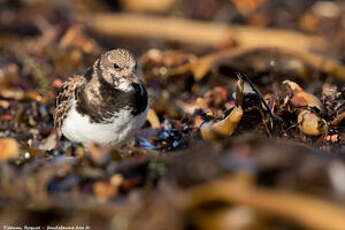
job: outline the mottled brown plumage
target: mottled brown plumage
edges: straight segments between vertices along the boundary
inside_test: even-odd
[[[56,99],[56,108],[54,116],[54,126],[58,131],[59,135],[64,134],[67,138],[83,143],[92,141],[109,144],[116,144],[131,135],[139,127],[144,123],[148,107],[148,97],[144,86],[141,80],[136,74],[136,61],[132,55],[127,51],[123,49],[118,49],[109,51],[100,56],[95,62],[92,67],[88,68],[85,72],[75,75],[64,83],[59,90]],[[105,135],[103,139],[99,136]],[[63,123],[68,120],[67,124]]]
[[[71,107],[72,105],[72,99],[75,94],[77,88],[82,86],[86,84],[86,79],[82,76],[80,76],[76,75],[64,82],[62,86],[59,89],[57,94],[55,106],[56,106],[54,116],[54,127],[57,131],[58,129],[59,136],[61,136],[61,128],[63,120],[66,118],[67,113]]]

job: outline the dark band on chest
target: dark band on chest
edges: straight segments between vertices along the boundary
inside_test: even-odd
[[[134,89],[134,93],[132,97],[133,103],[135,105],[132,111],[133,116],[134,115],[137,115],[145,111],[146,108],[148,104],[148,97],[147,92],[144,86],[136,83],[132,83],[132,85]]]
[[[148,102],[147,92],[144,87],[134,83],[132,84],[133,90],[129,92],[114,88],[114,86],[105,81],[101,74],[100,70],[96,69],[96,73],[100,82],[100,87],[99,91],[101,101],[97,104],[93,104],[88,102],[84,94],[84,89],[79,89],[76,93],[76,97],[78,102],[77,107],[77,111],[90,117],[91,122],[102,123],[111,123],[111,118],[116,117],[118,113],[122,110],[129,110],[132,115],[135,116],[141,113],[146,109]]]

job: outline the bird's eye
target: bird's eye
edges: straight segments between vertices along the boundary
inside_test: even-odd
[[[114,63],[113,67],[114,65],[114,69],[119,70],[120,68],[120,66],[118,64]]]

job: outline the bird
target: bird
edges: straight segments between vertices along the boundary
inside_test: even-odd
[[[75,74],[63,83],[57,92],[54,115],[54,126],[59,137],[64,136],[71,141],[81,143],[86,146],[92,143],[104,146],[118,147],[124,144],[131,139],[134,135],[145,123],[149,107],[149,101],[147,92],[142,79],[137,73],[137,61],[131,52],[125,49],[114,49],[101,54],[92,65],[83,72]]]

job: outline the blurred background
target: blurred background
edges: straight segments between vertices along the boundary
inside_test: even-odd
[[[143,35],[142,29],[139,25],[136,35],[135,31],[129,32],[136,22],[132,20],[114,20],[119,18],[115,17],[112,22],[99,15],[106,14],[117,15],[122,13],[131,15],[172,17],[197,20],[215,23],[244,25],[295,30],[323,35],[330,39],[334,45],[333,53],[343,52],[344,26],[343,1],[318,1],[310,0],[298,1],[293,0],[289,1],[277,0],[273,1],[265,0],[246,0],[242,1],[232,0],[194,0],[190,1],[168,0],[112,0],[94,1],[90,0],[82,1],[75,0],[69,1],[48,1],[31,0],[26,1],[16,0],[9,1],[1,0],[1,24],[2,44],[6,44],[6,39],[15,36],[19,36],[23,39],[29,39],[53,31],[60,39],[73,25],[83,26],[83,30],[87,30],[87,34],[96,40],[101,47],[118,46],[125,46],[129,47],[139,54],[151,47],[160,48],[166,46],[181,47],[183,44],[175,43],[169,44],[165,37],[161,38],[159,29],[155,34],[152,30]],[[164,23],[154,20],[150,22],[165,28]],[[141,38],[140,42],[134,39],[141,34],[145,39]],[[211,31],[207,36],[215,36]],[[46,37],[45,43],[52,38]],[[217,44],[220,45],[232,45],[230,44]],[[105,38],[104,33],[109,34]],[[169,40],[181,40],[177,38]],[[153,26],[149,24],[145,27]]]
[[[345,193],[345,86],[345,1],[290,0],[29,0],[0,0],[0,228],[7,226],[82,226],[91,229],[289,229],[345,229],[344,197]],[[53,124],[56,92],[66,79],[90,66],[101,53],[114,48],[127,48],[135,54],[140,64],[139,70],[149,92],[152,109],[145,125],[132,142],[118,150],[94,146],[88,149],[64,139],[56,140]],[[278,121],[263,108],[261,99],[246,82],[242,88],[236,73],[246,74],[258,88],[273,113],[282,118]],[[240,106],[243,113],[224,136],[212,133]],[[203,134],[199,128],[205,123],[209,125]],[[301,118],[302,111],[310,116]]]

